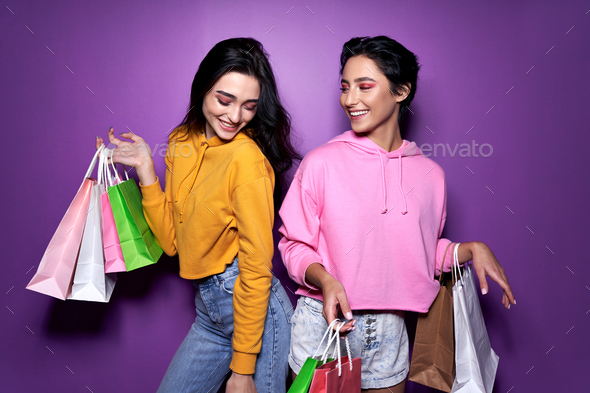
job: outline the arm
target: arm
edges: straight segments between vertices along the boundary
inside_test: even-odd
[[[502,302],[505,307],[509,309],[511,303],[516,304],[508,279],[502,267],[489,247],[485,244],[481,242],[468,242],[459,244],[458,253],[459,264],[463,264],[471,260],[473,260],[476,273],[479,279],[481,290],[483,295],[487,294],[488,290],[488,286],[486,276],[490,276],[494,281],[498,283],[504,292]],[[447,214],[446,207],[446,181],[444,187],[444,198],[442,216],[436,250],[436,255],[435,276],[440,274],[440,267],[443,260],[444,254],[451,240],[440,238],[445,224]],[[446,257],[443,271],[449,272],[452,267],[452,250],[449,250],[450,257]]]
[[[173,208],[172,181],[173,169],[172,158],[173,154],[170,145],[165,160],[166,165],[165,180],[165,192],[162,191],[158,176],[153,183],[146,185],[140,180],[140,186],[143,198],[142,203],[146,220],[158,243],[165,253],[170,256],[177,255],[177,242],[174,221]]]
[[[166,196],[162,191],[158,177],[156,176],[150,148],[140,136],[130,132],[120,134],[124,137],[131,140],[131,142],[118,139],[114,135],[114,130],[111,126],[108,132],[109,141],[118,147],[113,150],[111,157],[113,163],[119,163],[136,169],[139,179],[143,198],[142,202],[147,222],[158,243],[166,254],[171,256],[176,254],[176,236],[174,226],[172,207],[170,170],[166,170]],[[167,169],[172,167],[170,148],[166,157]],[[97,148],[103,143],[103,139],[97,136],[96,143]]]
[[[486,275],[493,279],[503,290],[503,297],[502,302],[508,310],[511,304],[516,304],[509,282],[504,270],[489,247],[484,243],[475,241],[460,244],[458,250],[458,255],[459,263],[463,264],[473,259],[474,268],[479,279],[481,290],[483,295],[487,294],[488,290]]]
[[[284,225],[278,231],[283,235],[278,246],[283,260],[291,278],[301,285],[311,288],[321,288],[323,297],[323,316],[329,324],[338,316],[338,306],[347,319],[352,319],[352,315],[344,287],[339,281],[326,271],[321,257],[317,252],[320,224],[316,202],[312,195],[302,187],[299,170],[285,198],[280,213]],[[354,321],[350,320],[349,324],[344,326],[343,331],[353,331]]]
[[[261,347],[262,336],[265,322],[272,277],[272,259],[274,248],[272,230],[274,218],[273,203],[273,185],[270,177],[262,177],[240,185],[233,190],[232,197],[232,202],[239,241],[238,261],[240,273],[235,282],[233,300],[234,314],[233,357],[230,367],[235,374],[253,374],[255,370],[256,359]]]

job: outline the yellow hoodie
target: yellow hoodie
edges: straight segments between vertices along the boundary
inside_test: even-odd
[[[166,158],[165,193],[161,188],[159,181],[147,186],[140,185],[143,196],[143,206],[146,219],[158,243],[167,255],[179,255],[180,276],[187,279],[198,279],[223,272],[237,254],[240,273],[234,286],[234,325],[232,370],[241,374],[254,374],[257,355],[260,351],[272,277],[272,260],[274,248],[272,231],[274,218],[273,196],[274,174],[272,167],[255,142],[241,131],[230,141],[224,141],[215,136],[207,140],[204,133],[191,133],[187,137],[176,140],[185,133],[177,130],[171,135]]]

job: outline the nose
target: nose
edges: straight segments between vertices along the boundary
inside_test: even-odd
[[[345,103],[346,106],[349,107],[355,106],[358,102],[358,93],[356,89],[350,88],[346,96]]]
[[[232,124],[236,124],[240,122],[241,116],[241,108],[240,106],[236,106],[234,105],[227,113],[228,118]]]

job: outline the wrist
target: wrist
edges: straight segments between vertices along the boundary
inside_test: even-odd
[[[320,288],[323,289],[331,283],[336,280],[331,274],[326,271],[325,271],[318,277],[319,285],[320,283]]]
[[[155,169],[152,161],[151,163],[142,164],[135,167],[135,169],[139,178],[140,182],[142,186],[147,186],[155,183],[156,179]]]
[[[462,264],[467,262],[473,259],[475,255],[484,251],[488,247],[485,243],[478,241],[473,241],[469,242],[461,243],[458,250],[459,263]]]
[[[253,374],[241,374],[234,371],[232,371],[232,376],[237,380],[244,380],[253,378]]]

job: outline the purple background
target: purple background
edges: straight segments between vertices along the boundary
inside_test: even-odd
[[[481,298],[491,342],[501,359],[494,392],[588,391],[590,358],[590,267],[584,244],[588,241],[589,196],[587,157],[590,91],[590,1],[444,2],[330,1],[321,4],[283,1],[235,2],[224,1],[163,3],[139,1],[46,1],[8,1],[0,6],[0,83],[3,138],[2,169],[2,258],[0,328],[0,389],[4,392],[154,392],[170,360],[194,318],[192,286],[177,276],[177,259],[164,257],[158,265],[120,275],[111,303],[62,302],[24,289],[79,185],[94,150],[93,141],[113,124],[117,133],[130,128],[152,145],[166,143],[167,130],[179,123],[188,108],[190,84],[201,59],[217,41],[234,36],[251,36],[261,41],[270,54],[285,106],[291,113],[300,151],[305,153],[350,127],[339,104],[338,61],[341,45],[352,36],[385,34],[397,39],[418,55],[422,64],[418,92],[407,121],[407,138],[425,144],[489,143],[494,149],[490,157],[433,156],[447,173],[449,214],[445,235],[456,241],[482,240],[490,245],[508,273],[518,304],[509,311],[502,309],[500,289],[494,284],[489,295]],[[288,288],[294,289],[277,257],[274,269]],[[156,154],[157,172],[163,177],[164,161]],[[430,391],[409,383],[407,392]]]

